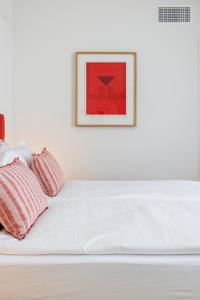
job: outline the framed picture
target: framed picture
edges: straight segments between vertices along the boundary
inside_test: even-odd
[[[136,126],[136,52],[77,52],[76,55],[76,126]]]

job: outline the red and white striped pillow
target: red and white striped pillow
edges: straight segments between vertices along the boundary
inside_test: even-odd
[[[23,163],[19,159],[15,159],[12,163],[0,168],[0,223],[4,226],[5,230],[20,240],[24,238],[36,220],[44,211],[47,207],[47,200],[45,195],[41,188],[39,183],[37,179],[34,175],[32,171]]]
[[[34,154],[31,163],[31,168],[34,173],[39,181],[43,190],[47,195],[51,197],[57,195],[57,194],[62,187],[64,183],[64,178],[63,173],[58,163],[51,153],[46,150],[46,148],[45,147],[41,154]]]

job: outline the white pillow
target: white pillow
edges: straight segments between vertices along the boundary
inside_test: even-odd
[[[10,149],[4,152],[5,153],[0,153],[0,167],[4,166],[13,162],[14,159],[18,157],[20,160],[21,161],[27,165],[27,163],[23,156],[14,150],[12,149]]]
[[[26,161],[26,163],[30,168],[30,166],[32,159],[32,150],[30,149],[26,140],[23,140],[18,143],[18,144],[13,150],[17,153],[19,158],[22,157],[23,157],[24,161]]]
[[[10,151],[10,149],[9,145],[5,142],[1,140],[0,141],[0,166],[3,166],[4,164],[5,159],[4,158],[5,154],[9,149]]]
[[[16,158],[18,158],[28,166],[30,167],[31,162],[32,158],[32,152],[28,145],[27,141],[23,140],[14,148],[10,148],[8,144],[5,142],[0,142],[0,166],[4,166],[10,163]]]
[[[9,148],[10,150],[10,146],[4,141],[0,140],[0,154],[6,152]]]

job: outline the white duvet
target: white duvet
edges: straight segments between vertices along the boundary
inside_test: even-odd
[[[0,232],[0,254],[21,254],[25,255],[38,254],[200,254],[200,183],[191,181],[101,181],[71,181],[66,183],[58,196],[49,199],[49,208],[37,221],[25,239],[20,241],[7,234],[4,230]]]

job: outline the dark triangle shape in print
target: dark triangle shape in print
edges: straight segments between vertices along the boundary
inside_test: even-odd
[[[98,78],[103,84],[107,86],[114,78],[114,76],[98,76]]]

